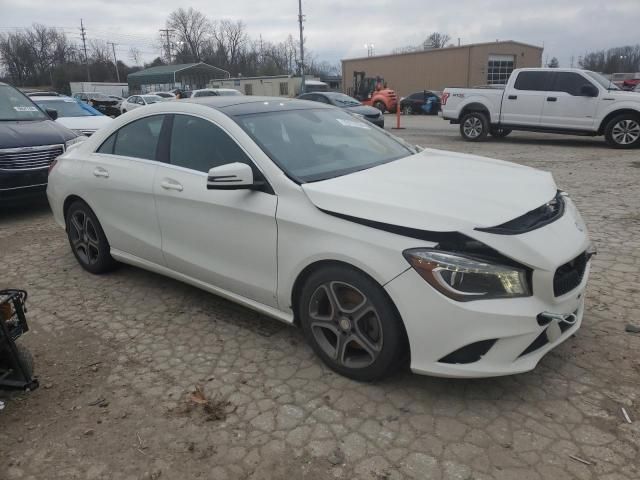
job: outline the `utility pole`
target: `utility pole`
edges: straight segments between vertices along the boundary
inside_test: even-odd
[[[167,59],[168,63],[171,63],[171,47],[170,34],[174,32],[174,29],[170,29],[166,28],[168,29],[160,29],[159,31],[160,33],[165,35],[166,37],[166,51]]]
[[[304,64],[304,46],[303,29],[303,25],[304,17],[302,13],[302,8],[301,4],[302,0],[298,0],[299,6],[299,13],[298,18],[299,22],[300,44],[300,64],[301,86],[301,94],[305,92],[305,87]]]
[[[107,42],[108,45],[109,43],[112,47],[113,54],[114,58],[114,64],[116,69],[117,81],[119,84],[120,82],[120,80],[118,67],[116,54],[115,47],[116,45],[118,45],[113,42]]]
[[[91,82],[90,68],[89,65],[87,52],[86,41],[86,30],[83,25],[83,21],[81,18],[81,37],[82,39],[85,58],[85,62],[87,70],[87,82]]]

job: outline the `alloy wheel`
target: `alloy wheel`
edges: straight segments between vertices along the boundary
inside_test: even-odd
[[[363,368],[373,364],[380,354],[383,344],[382,324],[378,313],[372,302],[361,291],[351,284],[344,282],[333,281],[321,284],[312,294],[309,305],[310,329],[317,343],[326,354],[341,366],[352,368]]]
[[[629,119],[624,119],[614,125],[611,131],[611,135],[615,142],[620,145],[629,145],[637,142],[640,137],[640,124],[638,121]]]
[[[465,135],[469,138],[476,138],[480,136],[482,132],[483,126],[481,120],[474,116],[466,119],[463,126],[464,131]]]
[[[83,211],[77,210],[71,215],[69,227],[69,235],[72,247],[75,251],[80,259],[87,265],[95,264],[98,261],[100,248],[98,235],[94,224],[90,217]]]

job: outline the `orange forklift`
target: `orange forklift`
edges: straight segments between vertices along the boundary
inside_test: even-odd
[[[372,106],[383,112],[395,112],[397,107],[398,100],[395,91],[388,88],[383,78],[379,76],[373,77],[366,77],[365,71],[354,71],[353,76],[353,96],[365,105]]]

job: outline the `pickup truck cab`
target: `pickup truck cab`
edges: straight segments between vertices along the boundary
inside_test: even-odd
[[[632,148],[640,146],[640,95],[635,92],[622,91],[608,79],[598,73],[579,69],[528,68],[514,70],[504,88],[446,88],[442,96],[442,117],[454,124],[460,124],[460,133],[466,141],[481,141],[489,134],[497,138],[505,137],[514,130],[519,130],[594,136],[604,135],[608,144],[615,148]]]

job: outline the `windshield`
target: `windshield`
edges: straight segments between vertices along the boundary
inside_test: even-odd
[[[113,99],[104,94],[100,93],[92,93],[87,96],[91,99],[101,101],[109,101],[113,100]]]
[[[174,96],[170,94],[162,92],[163,93],[158,93],[154,94],[163,98],[171,98]]]
[[[20,121],[43,120],[48,118],[31,100],[16,89],[8,85],[0,85],[0,121]]]
[[[35,99],[36,103],[43,109],[55,109],[58,113],[58,117],[77,117],[103,115],[88,105],[82,106],[72,99],[56,100],[45,100]]]
[[[328,96],[328,97],[332,104],[339,107],[347,107],[361,105],[361,102],[347,95],[343,94],[336,94]]]
[[[620,90],[620,88],[611,81],[602,75],[598,73],[590,71],[585,71],[585,73],[598,83],[604,88],[610,90]]]
[[[378,128],[343,111],[332,109],[301,109],[245,115],[238,115],[234,119],[261,147],[278,166],[288,175],[300,183],[317,181],[336,177],[375,166],[417,153],[407,144]]]
[[[156,103],[164,100],[163,97],[161,97],[157,95],[148,95],[142,97],[148,105],[149,104]]]

